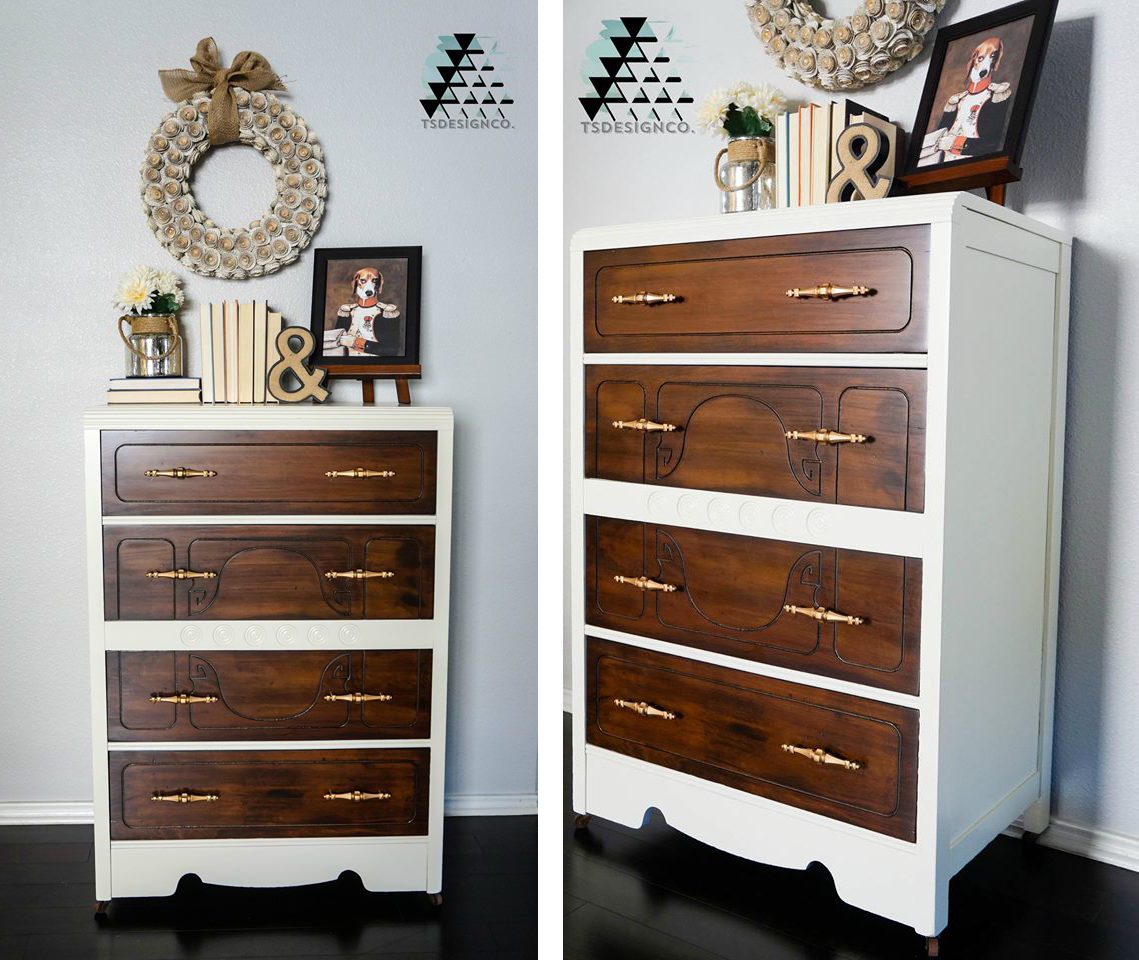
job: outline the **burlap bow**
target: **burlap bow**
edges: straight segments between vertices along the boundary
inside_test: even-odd
[[[223,68],[218,57],[218,49],[212,36],[199,41],[195,53],[190,59],[193,70],[180,69],[160,70],[159,75],[164,91],[169,98],[177,102],[188,99],[196,93],[212,90],[207,119],[209,142],[214,145],[237,141],[239,137],[238,109],[231,87],[236,86],[251,91],[267,89],[284,90],[284,85],[265,58],[257,52],[243,51],[237,54],[229,68]]]

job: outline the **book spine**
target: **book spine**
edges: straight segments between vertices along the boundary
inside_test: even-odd
[[[784,179],[785,163],[784,154],[786,143],[785,123],[786,113],[780,115],[776,118],[775,129],[776,182],[776,200],[775,205],[778,210],[786,207],[786,193]]]
[[[225,374],[226,402],[231,403],[239,402],[238,380],[238,316],[237,301],[225,301],[224,306],[225,341]]]
[[[213,345],[211,307],[210,303],[202,303],[200,313],[201,386],[203,403],[213,403],[213,383],[212,379],[213,367],[212,353]]]
[[[253,322],[253,356],[252,360],[253,392],[253,403],[264,403],[266,398],[266,346],[267,326],[266,301],[254,301]]]
[[[238,381],[239,403],[253,403],[254,324],[253,320],[254,306],[252,302],[243,302],[238,307],[238,326],[239,334],[238,357]]]
[[[799,206],[799,167],[798,154],[800,142],[800,118],[798,112],[790,113],[788,119],[789,128],[788,143],[788,162],[787,166],[788,186],[788,205],[793,208]]]
[[[212,351],[212,398],[214,402],[221,403],[226,402],[225,377],[225,351],[223,313],[223,304],[211,302],[210,307],[213,344]]]

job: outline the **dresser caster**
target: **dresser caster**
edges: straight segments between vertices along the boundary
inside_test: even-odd
[[[926,938],[926,955],[930,958],[935,958],[939,956],[939,938],[935,936]]]
[[[574,830],[581,830],[587,828],[591,820],[591,815],[585,814],[575,814],[573,820]]]
[[[429,903],[433,907],[440,907],[443,902],[443,896],[441,892],[437,893],[432,893],[428,894]]]
[[[93,907],[95,917],[99,919],[105,919],[110,901],[100,900],[96,900]]]

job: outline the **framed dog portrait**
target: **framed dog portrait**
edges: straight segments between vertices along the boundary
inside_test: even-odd
[[[1019,161],[1058,0],[1028,0],[938,30],[924,90],[909,145],[903,177],[909,186],[937,185],[936,189],[968,188],[1019,179]]]
[[[421,247],[362,247],[315,250],[311,327],[318,345],[312,361],[335,375],[353,376],[381,366],[419,367]]]

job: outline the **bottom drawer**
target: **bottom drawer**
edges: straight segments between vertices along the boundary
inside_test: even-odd
[[[587,641],[587,741],[591,744],[909,841],[916,841],[917,710],[763,677],[590,637]],[[801,751],[822,751],[808,757]]]
[[[429,752],[428,748],[270,751],[112,751],[109,756],[111,840],[416,835],[427,834],[429,783]]]

